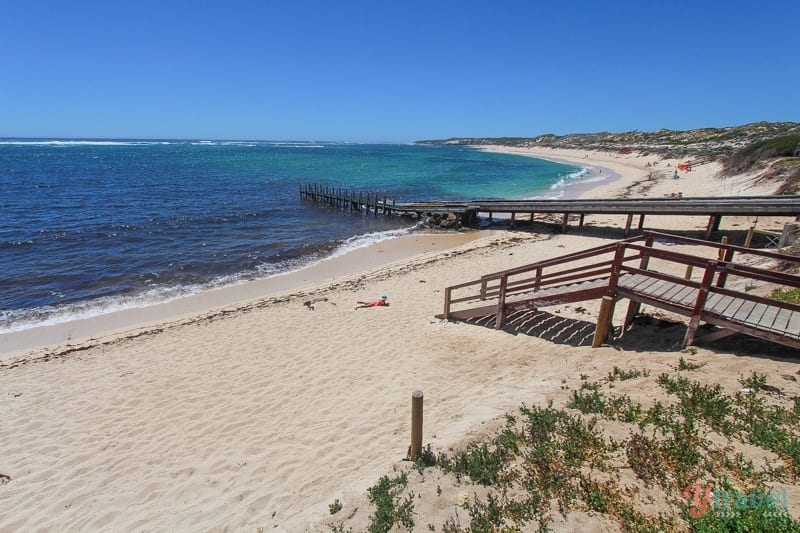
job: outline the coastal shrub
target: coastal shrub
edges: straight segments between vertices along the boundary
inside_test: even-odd
[[[684,359],[682,355],[679,359],[678,365],[674,368],[678,371],[694,371],[705,366],[705,363],[693,363]]]
[[[642,377],[646,377],[650,375],[649,371],[645,369],[641,370],[632,369],[627,371],[616,366],[614,366],[613,371],[609,373],[607,378],[609,382],[613,382],[618,380],[623,381],[637,378]]]
[[[506,425],[491,436],[469,445],[462,453],[436,455],[427,445],[417,466],[457,474],[460,506],[439,530],[453,533],[532,530],[547,531],[555,512],[590,511],[615,520],[624,531],[799,531],[800,525],[785,512],[774,509],[729,510],[710,507],[702,518],[688,515],[693,506],[686,487],[711,486],[717,492],[756,494],[767,491],[765,484],[778,481],[796,482],[800,475],[800,399],[761,394],[768,376],[757,372],[739,377],[740,385],[754,391],[726,395],[720,385],[706,385],[675,374],[661,374],[656,381],[671,398],[646,408],[624,395],[612,396],[606,390],[632,372],[616,370],[601,384],[584,380],[579,391],[573,391],[570,407],[582,412],[554,408],[552,400],[545,407],[521,405],[518,413],[506,416]],[[386,478],[370,490],[370,500],[377,508],[369,531],[384,531],[413,524],[413,493],[402,498],[406,482],[403,474],[394,479]],[[667,496],[669,509],[655,516],[644,513],[638,506],[638,486],[620,483],[619,468],[627,466],[645,485],[656,484]],[[773,452],[781,459],[757,466],[733,445],[737,440]],[[630,423],[628,436],[618,442],[603,433],[607,419]],[[481,496],[469,490],[469,485],[487,485]],[[677,365],[683,370],[691,369],[693,364],[682,360]],[[437,485],[436,496],[441,497],[450,489]],[[706,438],[710,430],[716,430],[716,438]],[[429,523],[430,531],[440,527]]]
[[[595,413],[598,414],[606,413],[606,405],[603,393],[597,390],[591,390],[588,392],[580,391],[573,391],[571,400],[566,406],[570,408],[576,409],[585,414]]]
[[[792,303],[800,304],[800,288],[787,289],[781,288],[777,288],[770,294],[771,298],[778,300],[787,302]]]
[[[415,495],[413,492],[402,498],[399,493],[407,486],[408,480],[406,473],[402,473],[394,478],[383,476],[376,485],[368,489],[369,500],[376,508],[371,520],[369,528],[369,533],[386,533],[396,524],[401,524],[410,530],[414,526],[413,515],[413,503]]]
[[[745,172],[752,168],[758,163],[766,159],[778,157],[785,157],[792,156],[796,147],[800,142],[800,134],[795,133],[768,139],[760,140],[745,146],[726,157],[722,160],[724,172],[728,174],[737,174]]]

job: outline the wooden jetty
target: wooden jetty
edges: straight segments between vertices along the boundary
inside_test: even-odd
[[[397,203],[394,199],[383,193],[336,188],[312,184],[305,184],[300,186],[300,195],[301,199],[318,202],[338,209],[361,212],[377,216],[378,214],[407,216],[412,215],[418,218],[428,215],[439,214],[453,214],[460,218],[463,225],[471,226],[477,224],[478,207],[466,203],[452,202]]]
[[[690,318],[682,346],[693,345],[700,322],[705,322],[719,328],[702,339],[715,340],[737,332],[800,349],[800,305],[763,297],[730,287],[730,281],[736,278],[745,289],[750,281],[757,280],[792,288],[800,287],[800,276],[771,271],[734,262],[734,256],[750,255],[800,265],[799,257],[646,230],[642,235],[579,252],[484,276],[479,279],[445,288],[444,313],[439,318],[460,320],[495,315],[495,327],[502,328],[510,312],[536,309],[553,305],[597,299],[602,299],[593,345],[600,346],[609,336],[615,303],[627,297],[629,304],[622,331],[627,330],[643,303]],[[655,247],[656,242],[699,246],[711,252],[707,258]],[[675,270],[685,270],[687,275],[682,277],[674,274]]]
[[[300,187],[301,198],[324,203],[337,208],[387,214],[415,215],[420,216],[433,213],[453,213],[461,218],[463,224],[468,226],[476,224],[478,213],[487,213],[490,220],[495,213],[509,215],[512,226],[523,219],[517,217],[527,215],[532,222],[536,214],[557,214],[562,216],[562,230],[567,232],[570,215],[579,215],[579,226],[583,225],[586,215],[599,214],[612,214],[627,215],[625,235],[630,233],[634,217],[638,217],[638,229],[643,230],[646,215],[708,216],[706,238],[719,229],[723,216],[785,216],[800,220],[800,196],[749,196],[725,197],[649,198],[549,200],[487,200],[416,202],[397,202],[384,194],[340,189],[311,184]]]

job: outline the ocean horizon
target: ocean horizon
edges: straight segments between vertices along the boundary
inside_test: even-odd
[[[142,307],[210,289],[300,269],[335,255],[418,230],[416,222],[402,217],[377,217],[341,212],[299,199],[299,185],[309,183],[384,194],[399,201],[493,198],[562,198],[572,186],[596,179],[590,169],[518,155],[492,153],[469,147],[333,142],[139,139],[39,139],[5,138],[0,139],[0,204],[3,214],[0,228],[0,334],[135,307]]]

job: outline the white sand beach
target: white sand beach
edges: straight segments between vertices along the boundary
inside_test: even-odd
[[[159,315],[140,309],[129,322],[109,324],[107,316],[91,319],[67,339],[47,336],[32,348],[34,336],[0,346],[0,473],[10,478],[0,485],[0,531],[91,530],[327,531],[328,505],[339,498],[347,509],[365,508],[364,490],[403,460],[409,442],[409,397],[416,388],[425,392],[425,443],[444,451],[491,428],[496,418],[522,404],[564,403],[563,381],[574,382],[580,374],[603,377],[616,365],[633,365],[662,373],[675,363],[684,328],[678,326],[627,338],[617,347],[591,348],[579,342],[553,342],[550,338],[435,319],[442,310],[444,288],[485,274],[602,244],[619,236],[626,217],[588,216],[586,231],[559,234],[543,223],[530,230],[499,230],[455,236],[436,235],[384,242],[301,273],[285,286],[248,285],[229,300],[206,299],[200,305]],[[768,194],[773,190],[751,186],[748,177],[721,179],[717,163],[701,164],[673,181],[675,162],[642,156],[580,151],[495,149],[607,169],[619,178],[594,184],[582,194],[590,197]],[[780,379],[799,370],[796,352],[754,341],[699,348],[692,358],[705,363],[697,378],[736,391],[739,377],[756,369],[782,385],[787,395],[800,395],[800,383]],[[591,303],[547,309],[569,326],[591,335],[598,305]],[[706,217],[648,217],[646,227],[664,230],[702,230]],[[744,232],[754,220],[725,217],[720,232]],[[385,292],[391,306],[355,310],[356,301],[374,300]],[[800,489],[789,487],[790,513],[800,517]],[[758,227],[780,227],[785,220],[761,220]]]

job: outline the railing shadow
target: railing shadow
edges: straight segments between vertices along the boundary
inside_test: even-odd
[[[554,343],[576,347],[591,346],[595,328],[595,323],[565,317],[539,310],[534,311],[517,311],[508,314],[502,331],[515,335],[525,335],[540,338]],[[494,329],[496,318],[495,314],[483,317],[465,320],[466,323]]]
[[[517,311],[509,314],[507,321],[501,330],[514,335],[525,335],[542,339],[555,344],[577,347],[591,347],[596,323],[588,321],[566,317],[540,310],[533,311]],[[625,351],[636,352],[661,351],[670,352],[681,352],[680,345],[686,330],[686,323],[661,319],[655,320],[645,315],[638,318],[625,334],[620,336],[619,327],[615,328],[615,337],[611,344]],[[734,354],[738,356],[753,356],[785,361],[800,358],[800,351],[764,340],[740,334],[708,343],[703,342],[702,335],[714,331],[711,326],[705,325],[700,328],[701,334],[698,338],[698,346],[718,354]],[[496,315],[489,315],[482,317],[465,320],[464,323],[495,329]]]

